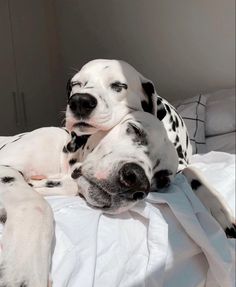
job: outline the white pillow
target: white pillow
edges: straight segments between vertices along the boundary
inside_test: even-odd
[[[182,103],[177,106],[177,110],[182,117],[187,127],[191,142],[193,150],[193,154],[198,153],[205,153],[206,151],[205,132],[205,112],[206,102],[207,98],[203,95],[199,95],[192,98],[184,100]]]
[[[210,94],[206,94],[207,99],[206,114],[206,136],[213,136],[227,133],[232,132],[236,130],[235,117],[235,89],[228,89],[226,90],[221,90]]]
[[[207,152],[214,151],[219,151],[235,154],[235,150],[236,148],[235,146],[236,132],[230,132],[232,133],[227,133],[222,135],[207,137],[206,136],[206,140]]]

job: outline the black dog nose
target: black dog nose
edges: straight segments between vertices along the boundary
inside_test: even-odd
[[[74,114],[75,115],[79,117],[86,117],[90,115],[93,110],[97,105],[97,101],[95,97],[89,94],[85,93],[76,93],[78,94],[73,94],[70,98],[68,103],[71,110]]]
[[[127,163],[123,165],[119,171],[119,181],[122,187],[126,191],[122,194],[126,197],[129,198],[136,200],[139,200],[145,198],[149,192],[150,186],[150,184],[145,172],[142,167],[135,163]]]

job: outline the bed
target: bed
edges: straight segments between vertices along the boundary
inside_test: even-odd
[[[184,177],[180,173],[169,189],[159,193],[153,193],[149,195],[146,201],[141,202],[130,210],[119,215],[106,215],[87,206],[83,199],[59,196],[46,198],[53,209],[55,220],[55,244],[52,263],[52,278],[54,287],[98,287],[102,286],[121,287],[204,287],[222,287],[235,286],[235,239],[227,239],[223,231],[192,192]],[[202,95],[177,103],[176,107],[185,120],[188,127],[194,152],[191,164],[201,170],[209,181],[222,195],[226,199],[235,215],[235,89],[220,91],[213,94]]]

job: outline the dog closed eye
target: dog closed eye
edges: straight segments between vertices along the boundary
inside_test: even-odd
[[[118,81],[111,83],[110,87],[117,92],[121,92],[123,90],[121,89],[126,89],[126,90],[128,89],[128,85],[124,83],[122,83]]]

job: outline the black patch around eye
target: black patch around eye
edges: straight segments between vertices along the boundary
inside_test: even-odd
[[[61,186],[61,182],[59,181],[47,181],[46,183],[46,187],[51,188]]]
[[[196,190],[202,185],[201,182],[195,179],[194,178],[191,182],[191,186],[193,190]]]
[[[13,177],[8,176],[1,178],[1,182],[4,183],[10,183],[15,181],[15,178]]]
[[[121,92],[123,90],[121,89],[126,89],[126,90],[128,89],[128,85],[124,83],[118,82],[119,81],[112,83],[111,83],[110,87],[117,92]]]
[[[136,136],[133,138],[133,142],[136,143],[137,143],[144,146],[149,144],[147,139],[146,133],[134,124],[132,123],[128,123],[128,126],[126,132],[129,134],[133,134]]]

